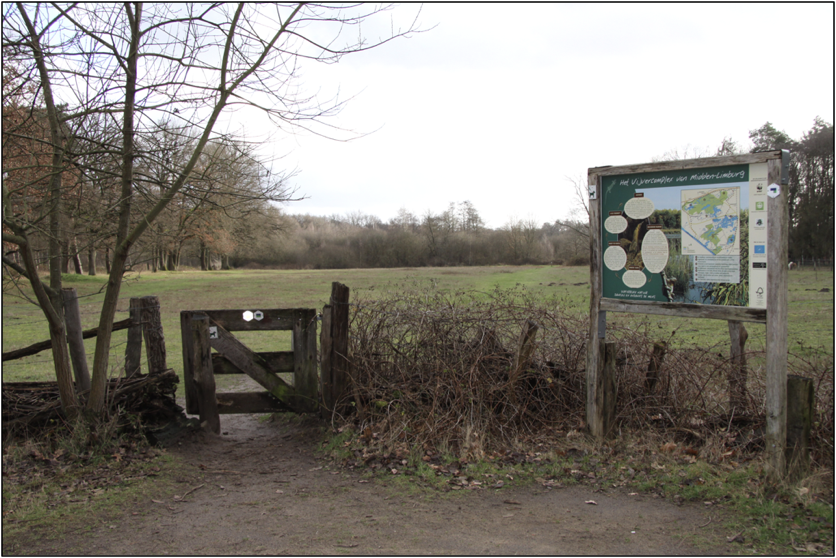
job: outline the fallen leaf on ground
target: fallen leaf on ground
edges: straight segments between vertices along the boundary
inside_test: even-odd
[[[502,503],[513,505],[522,505],[522,503],[514,500],[507,499],[502,501],[504,502]]]
[[[586,503],[584,504],[597,505],[597,502],[593,500],[588,500],[584,502]]]

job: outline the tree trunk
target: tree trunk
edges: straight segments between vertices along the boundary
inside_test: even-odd
[[[133,243],[129,237],[133,186],[134,148],[134,111],[135,107],[140,27],[142,4],[125,7],[133,12],[130,24],[131,42],[125,66],[125,98],[123,118],[122,140],[123,146],[122,161],[121,192],[114,258],[102,306],[99,323],[99,332],[96,342],[90,392],[86,408],[95,413],[100,413],[104,410],[107,384],[110,344],[112,336],[112,327],[117,307],[122,280],[123,270]]]
[[[105,246],[105,261],[106,273],[109,275],[111,271],[111,266],[110,251],[108,246]]]
[[[78,404],[73,383],[63,312],[63,297],[60,290],[55,297],[54,291],[48,294],[37,273],[37,267],[28,242],[23,242],[20,246],[21,255],[34,292],[48,321],[53,357],[53,361],[59,392],[62,410],[66,416],[71,417],[77,412]],[[56,306],[57,298],[60,303]]]
[[[205,244],[201,239],[199,246],[199,255],[200,267],[201,271],[207,271],[208,268],[206,258],[207,254],[207,250]]]
[[[229,262],[229,258],[228,254],[222,254],[221,257],[221,269],[224,270],[229,270],[230,268]]]
[[[176,271],[176,256],[174,251],[168,251],[166,256],[167,258],[167,270],[172,271]]]
[[[79,275],[83,275],[83,270],[79,252],[78,247],[77,239],[75,235],[73,235],[71,243],[72,251],[71,258],[73,263],[75,274]]]
[[[88,275],[95,276],[97,272],[96,267],[96,250],[93,246],[88,249]]]
[[[80,391],[86,391],[90,389],[90,379],[84,345],[77,291],[73,288],[64,288],[62,291],[64,303],[64,310],[67,340],[75,379],[76,389]]]

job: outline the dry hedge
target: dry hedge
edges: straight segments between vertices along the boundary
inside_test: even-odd
[[[566,312],[560,298],[538,299],[521,288],[486,293],[473,291],[447,292],[428,285],[409,284],[387,294],[352,304],[349,345],[352,368],[352,397],[357,411],[351,420],[383,447],[429,447],[465,458],[518,446],[527,441],[563,435],[584,428],[587,316]],[[732,368],[728,342],[707,348],[682,348],[670,343],[672,336],[661,340],[645,320],[628,327],[608,325],[608,337],[618,340],[617,413],[619,427],[640,431],[653,430],[700,448],[721,442],[715,451],[761,449],[764,418],[764,384],[762,367],[749,367],[747,400],[743,406],[730,409],[727,377]],[[833,461],[833,357],[825,354],[806,358],[790,355],[791,372],[815,378],[818,419],[814,428],[813,460],[825,464]],[[525,367],[514,368],[523,325],[529,319],[538,325],[533,354]],[[669,344],[656,380],[648,383],[648,368],[655,342]],[[758,353],[748,353],[750,362],[757,361]]]

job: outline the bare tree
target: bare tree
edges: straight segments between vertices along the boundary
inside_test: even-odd
[[[214,130],[222,115],[236,105],[261,109],[279,129],[300,128],[327,135],[316,125],[341,108],[340,99],[322,102],[302,92],[297,81],[300,64],[311,61],[333,63],[345,55],[373,48],[414,31],[414,23],[403,30],[393,27],[385,37],[369,41],[352,31],[388,9],[361,4],[346,7],[308,4],[181,4],[175,3],[77,4],[17,4],[4,7],[3,49],[23,65],[37,68],[40,102],[47,114],[52,162],[43,172],[49,176],[50,207],[50,289],[41,284],[28,247],[31,224],[7,215],[4,189],[3,240],[20,246],[25,265],[16,267],[32,284],[50,326],[56,372],[60,383],[71,377],[59,300],[61,281],[59,262],[61,176],[66,149],[65,127],[91,114],[109,115],[121,125],[118,217],[113,260],[101,311],[87,408],[97,413],[104,409],[111,332],[124,271],[130,250],[188,182],[209,142],[220,135]],[[132,214],[135,190],[135,161],[140,139],[166,118],[194,131],[195,143],[160,198],[139,218]],[[62,403],[68,412],[77,404],[71,389],[62,389]],[[59,104],[67,107],[59,113]]]
[[[581,237],[585,239],[589,239],[589,192],[586,177],[578,177],[574,178],[566,176],[566,179],[573,184],[573,190],[572,207],[566,219],[556,221],[556,224],[564,228],[569,229],[574,232],[574,237]]]

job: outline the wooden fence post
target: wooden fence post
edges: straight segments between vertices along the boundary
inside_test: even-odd
[[[317,391],[316,346],[316,316],[314,311],[311,318],[307,317],[297,320],[293,327],[294,371],[294,389],[296,402],[295,407],[306,412],[311,412],[317,410]]]
[[[186,413],[193,415],[199,414],[198,397],[197,386],[195,382],[194,366],[195,360],[192,327],[192,313],[188,311],[181,311],[180,318],[183,362],[184,382],[183,381],[186,406]]]
[[[810,456],[809,458],[810,436],[815,406],[814,397],[814,388],[812,379],[796,375],[787,375],[787,423],[786,462],[790,476],[797,478],[809,470]]]
[[[167,369],[166,360],[166,353],[164,337],[161,319],[159,298],[152,295],[142,297],[142,317],[144,338],[146,345],[146,354],[149,370],[149,374],[157,374],[162,372]]]
[[[331,339],[332,317],[332,308],[329,304],[323,307],[322,316],[322,323],[320,337],[320,389],[322,396],[322,405],[321,414],[323,418],[329,418],[335,404],[333,390],[333,384],[331,364],[332,338]]]
[[[196,314],[191,317],[192,337],[194,361],[194,379],[197,387],[199,414],[200,421],[216,434],[220,434],[220,421],[215,391],[215,384],[209,337],[209,319],[206,315]]]
[[[345,396],[348,385],[348,377],[350,370],[350,364],[348,358],[349,299],[349,288],[341,283],[333,282],[330,303],[332,308],[331,317],[331,354],[330,363],[334,405],[339,412],[344,411],[346,406]]]
[[[84,346],[79,306],[76,288],[62,288],[62,294],[64,305],[64,313],[67,337],[77,391],[88,391],[91,387],[91,381]]]
[[[729,320],[728,323],[731,341],[731,369],[728,376],[729,392],[729,403],[730,409],[736,409],[738,413],[746,409],[748,396],[747,387],[747,379],[748,375],[746,358],[745,353],[745,344],[748,338],[748,333],[742,322]]]
[[[125,353],[125,377],[130,379],[133,375],[141,373],[140,366],[142,342],[142,325],[141,308],[142,302],[140,298],[130,298],[129,316],[133,324],[129,327],[127,335],[127,341]]]

